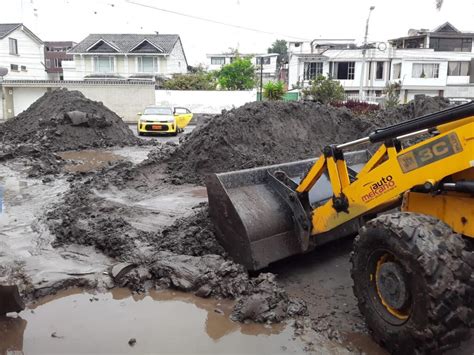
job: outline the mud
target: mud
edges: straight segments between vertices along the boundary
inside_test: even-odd
[[[369,121],[374,127],[386,126],[398,123],[406,120],[442,110],[448,108],[450,105],[448,100],[440,97],[427,97],[423,95],[416,95],[415,99],[404,105],[400,105],[394,108],[379,111],[374,115],[365,117],[365,120]]]
[[[96,102],[86,98],[80,91],[69,91],[65,89],[58,89],[46,93],[22,113],[0,125],[0,140],[3,144],[13,145],[34,144],[48,151],[61,151],[79,149],[124,145],[139,144],[133,134],[120,117],[110,110],[100,102]]]
[[[43,215],[50,205],[60,199],[60,195],[68,189],[68,183],[63,179],[57,179],[44,184],[41,179],[28,178],[20,161],[13,160],[0,166],[0,187],[3,192],[2,209],[0,216],[0,284],[7,285],[14,284],[18,286],[21,294],[26,300],[35,298],[75,284],[92,287],[103,287],[108,284],[109,278],[104,275],[112,261],[92,248],[73,246],[55,249],[51,245],[55,238],[49,231],[43,219]]]
[[[46,218],[50,230],[56,238],[52,245],[56,247],[73,244],[91,246],[108,256],[137,267],[130,268],[115,281],[117,285],[130,288],[136,291],[143,292],[156,288],[172,288],[194,293],[202,297],[221,297],[239,300],[233,317],[238,320],[250,319],[259,322],[277,322],[292,316],[305,314],[305,307],[304,303],[290,299],[284,290],[277,286],[273,275],[262,275],[251,279],[242,266],[234,263],[228,259],[225,252],[215,238],[206,207],[196,207],[191,215],[178,219],[171,225],[160,230],[148,231],[136,224],[131,224],[132,214],[140,212],[128,206],[105,199],[79,183],[66,193],[64,201],[48,212]]]
[[[310,102],[254,102],[223,113],[197,128],[183,139],[177,150],[171,154],[168,160],[168,168],[170,173],[186,182],[201,183],[203,175],[212,172],[223,172],[314,157],[326,143],[349,139],[357,132],[365,131],[368,127],[366,123],[352,116],[349,110],[325,106]]]
[[[22,158],[24,164],[29,167],[29,176],[34,177],[53,175],[57,175],[63,172],[65,163],[63,158],[55,153],[70,150],[105,147],[156,144],[152,141],[146,142],[138,139],[118,115],[110,110],[100,102],[96,102],[88,99],[80,92],[63,89],[57,89],[45,94],[19,115],[0,124],[0,162],[16,158]],[[51,180],[52,176],[45,179]]]
[[[165,160],[168,164],[168,173],[178,182],[202,183],[205,175],[209,173],[230,171],[315,157],[319,155],[323,147],[330,144],[340,143],[362,137],[374,129],[404,121],[411,118],[440,110],[448,106],[448,102],[441,98],[420,97],[406,105],[402,105],[394,109],[382,110],[363,117],[353,114],[349,109],[326,106],[311,102],[255,102],[233,109],[206,121],[181,140],[178,149],[158,152],[150,156],[150,162],[161,163]]]
[[[150,152],[147,159],[118,160],[113,154],[100,153],[99,164],[86,157],[88,153],[51,153],[58,162],[58,171],[85,165],[67,176],[45,181],[37,179],[21,180],[28,188],[18,188],[36,197],[31,206],[17,197],[8,200],[14,211],[7,215],[6,252],[0,255],[0,281],[14,280],[21,285],[20,290],[29,300],[75,285],[105,289],[115,286],[122,286],[144,294],[156,289],[169,288],[193,293],[202,298],[223,298],[235,300],[230,316],[235,320],[268,323],[280,322],[289,317],[310,315],[295,325],[297,329],[310,329],[342,343],[351,337],[343,334],[364,334],[366,330],[355,306],[346,268],[349,251],[342,248],[342,269],[328,261],[328,268],[315,263],[318,269],[326,270],[324,275],[305,264],[309,257],[303,256],[290,264],[277,264],[258,276],[252,277],[239,265],[232,262],[217,242],[207,214],[205,189],[186,182],[201,183],[204,175],[210,172],[231,170],[311,157],[326,144],[358,138],[374,127],[407,119],[405,115],[418,115],[434,109],[439,100],[433,100],[433,104],[415,104],[401,108],[386,119],[381,112],[371,118],[354,118],[348,109],[327,107],[312,103],[253,103],[224,113],[199,126],[189,135],[182,138],[179,145],[167,143]],[[118,261],[125,268],[114,271],[114,278],[109,272]],[[25,207],[28,212],[18,221],[12,221]],[[310,262],[327,260],[324,254],[319,254]],[[8,169],[0,172],[0,176],[16,176]],[[22,165],[22,158],[11,160],[12,164]],[[134,349],[141,344],[138,337]]]

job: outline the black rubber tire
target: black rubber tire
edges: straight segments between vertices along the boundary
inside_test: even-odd
[[[472,240],[455,233],[444,223],[430,216],[404,212],[399,212],[380,216],[368,222],[360,231],[354,242],[354,249],[351,255],[351,275],[354,282],[353,290],[358,302],[358,306],[375,340],[392,353],[401,354],[436,354],[458,346],[461,341],[470,338],[470,327],[474,326],[474,251]],[[384,312],[377,294],[373,290],[375,282],[371,280],[372,258],[383,250],[394,255],[405,273],[411,302],[411,306],[408,318],[401,324],[394,324]]]

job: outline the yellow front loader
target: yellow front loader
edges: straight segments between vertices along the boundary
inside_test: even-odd
[[[369,136],[352,142],[324,147],[321,158],[213,175],[207,179],[210,214],[220,241],[232,257],[250,270],[258,270],[277,260],[309,251],[322,244],[343,237],[356,235],[351,261],[355,295],[361,311],[375,339],[394,353],[409,352],[434,353],[453,347],[468,336],[474,323],[474,102],[373,131]],[[373,155],[366,150],[350,151],[353,147],[371,143],[381,144]]]

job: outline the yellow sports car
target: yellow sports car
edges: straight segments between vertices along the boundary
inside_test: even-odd
[[[169,106],[148,106],[140,116],[137,125],[137,131],[138,135],[142,135],[146,133],[165,133],[175,135],[184,130],[191,120],[193,115],[188,109],[179,107],[173,108]]]

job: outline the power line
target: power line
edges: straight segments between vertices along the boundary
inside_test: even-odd
[[[143,7],[152,9],[163,12],[185,17],[216,24],[231,27],[254,32],[279,36],[301,40],[308,40],[308,39],[300,37],[284,34],[276,32],[272,32],[244,26],[228,23],[207,18],[201,17],[180,12],[157,7],[137,2],[130,0],[125,0],[127,3]]]

